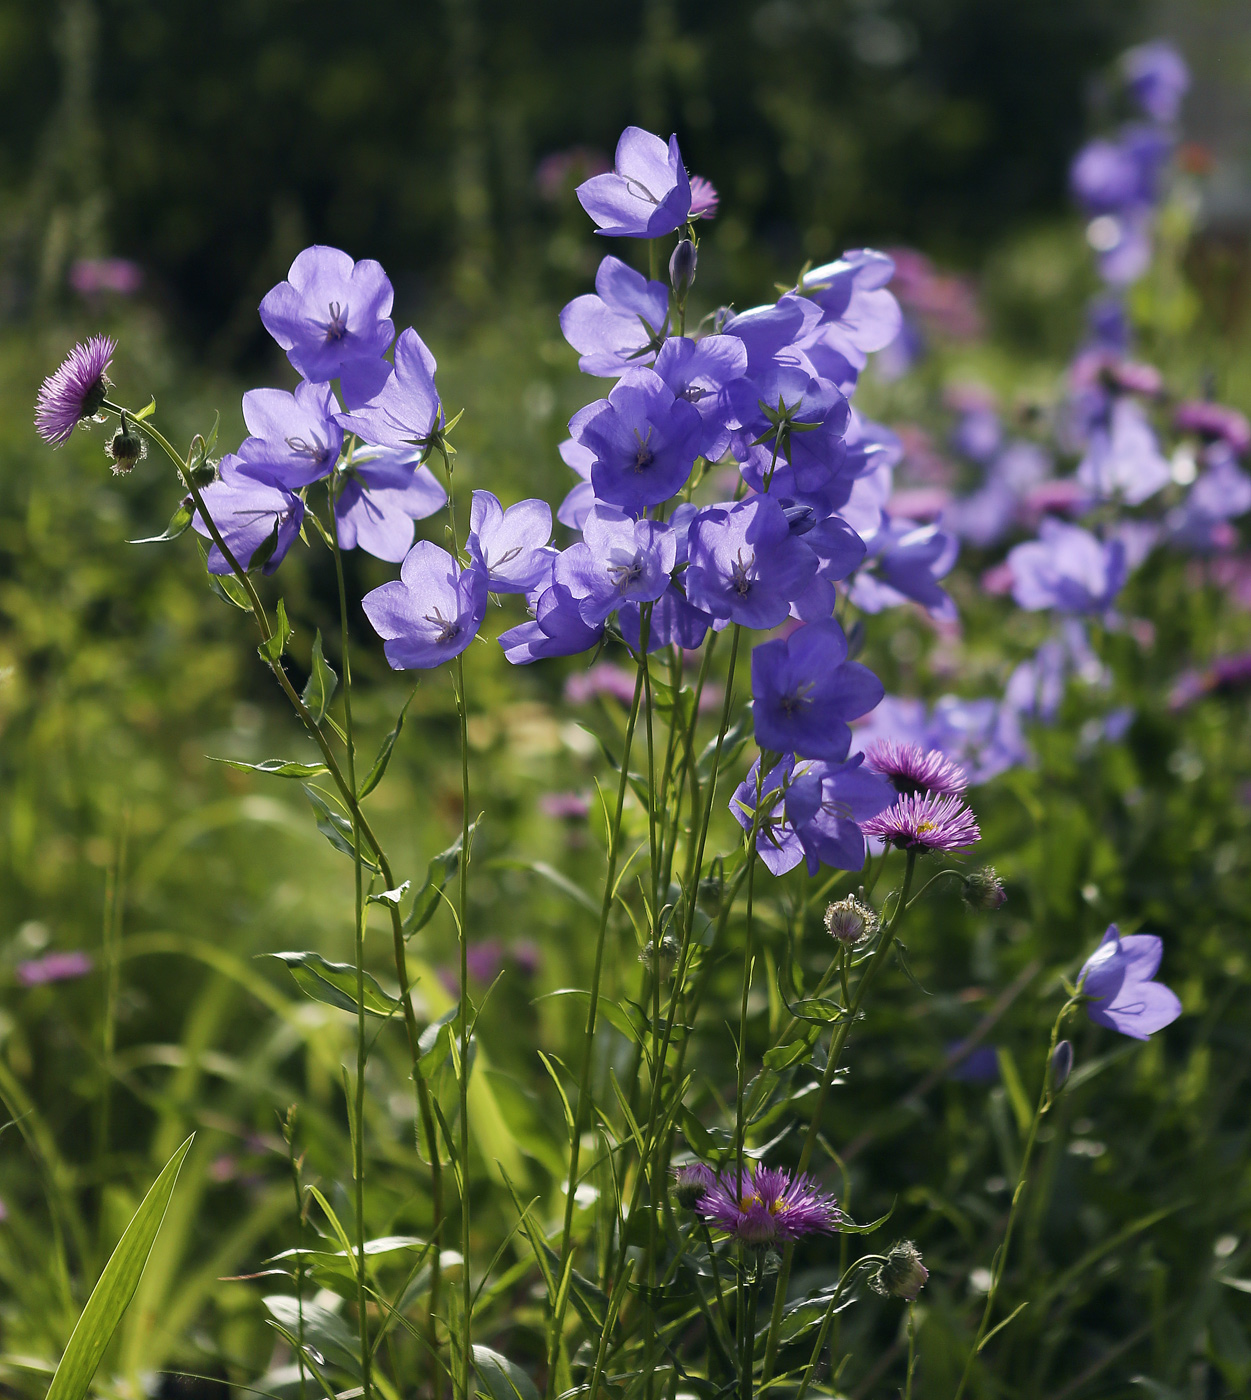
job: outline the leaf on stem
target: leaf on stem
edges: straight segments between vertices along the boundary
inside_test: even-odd
[[[264,955],[281,960],[289,969],[298,986],[312,999],[352,1013],[357,1012],[357,969],[351,964],[330,962],[317,953],[310,951],[288,951]],[[364,973],[364,1008],[366,1013],[386,1018],[400,1006],[398,999],[385,992],[371,974]]]
[[[322,763],[306,763],[275,758],[264,760],[258,763],[249,763],[238,760],[208,756],[211,761],[221,763],[241,771],[251,771],[288,778],[303,779],[313,778],[326,773],[327,769]]]
[[[415,685],[395,720],[395,727],[382,742],[382,746],[378,751],[378,756],[356,795],[358,801],[363,797],[367,797],[378,786],[387,770],[387,764],[391,762],[391,753],[395,746],[395,742],[400,736],[400,730],[404,728],[404,717],[413,701],[413,696],[418,693]]]
[[[321,632],[317,630],[312,650],[310,675],[302,694],[303,702],[310,711],[315,723],[320,725],[323,721],[338,684],[338,675],[325,660]]]
[[[472,1348],[474,1366],[480,1383],[491,1400],[540,1400],[539,1393],[534,1383],[527,1373],[501,1354],[487,1347],[475,1344]]]
[[[409,938],[426,926],[438,907],[444,886],[458,869],[461,850],[461,838],[459,834],[453,844],[430,860],[428,865],[426,877],[415,896],[413,905],[403,924],[404,938]],[[471,841],[481,818],[470,824],[469,831]]]
[[[279,598],[276,609],[276,627],[268,639],[260,644],[258,651],[262,659],[271,665],[278,664],[293,634],[293,630],[287,617],[284,600]]]
[[[208,572],[208,553],[203,543],[197,536],[196,543],[207,574],[210,590],[223,601],[245,612],[251,612],[251,603],[244,588],[232,574],[218,575]]]
[[[127,541],[133,544],[143,544],[170,541],[179,538],[190,527],[194,514],[194,509],[185,503],[181,503],[174,512],[165,531],[160,535]]]
[[[334,811],[316,789],[305,784],[303,789],[314,809],[317,827],[334,848],[351,859],[355,859],[355,839],[352,824],[347,818]],[[371,857],[372,853],[362,834],[361,849],[361,863],[373,871],[378,869]]]

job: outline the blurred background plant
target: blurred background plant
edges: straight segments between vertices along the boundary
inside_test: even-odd
[[[560,496],[569,483],[555,448],[585,394],[554,313],[588,282],[599,253],[571,196],[574,184],[603,165],[624,122],[680,131],[689,165],[715,182],[724,201],[700,248],[700,311],[751,300],[804,263],[865,242],[910,248],[894,285],[928,351],[905,376],[866,378],[861,401],[888,424],[913,424],[910,460],[949,459],[950,388],[976,380],[1022,423],[1053,405],[1096,278],[1066,179],[1080,141],[1116,118],[1108,65],[1130,40],[1167,30],[1195,66],[1178,195],[1163,216],[1160,258],[1132,296],[1139,354],[1164,366],[1175,390],[1251,409],[1246,98],[1251,46],[1232,4],[1154,11],[1119,0],[641,3],[609,11],[562,3],[216,3],[177,9],[117,0],[0,3],[0,248],[0,1087],[12,1122],[0,1137],[0,1387],[39,1396],[88,1290],[145,1187],[192,1127],[199,1133],[145,1280],[97,1385],[111,1394],[214,1395],[231,1382],[293,1395],[297,1378],[264,1318],[264,1259],[301,1241],[280,1121],[294,1101],[306,1180],[331,1181],[348,1155],[339,1066],[351,1040],[349,1017],[305,1000],[258,954],[296,945],[349,956],[352,889],[286,788],[208,760],[303,754],[281,701],[180,548],[125,544],[159,532],[177,497],[153,470],[110,478],[99,435],[47,454],[29,424],[37,382],[81,331],[110,330],[123,341],[114,377],[150,388],[183,440],[221,409],[223,443],[238,442],[243,383],[293,381],[257,324],[255,304],[306,242],[329,242],[387,263],[401,305],[438,353],[445,402],[465,407],[458,466],[502,496]],[[928,1260],[917,1395],[950,1395],[1027,1124],[1055,969],[1088,948],[1111,918],[1164,933],[1186,1018],[1145,1049],[1086,1034],[1050,1136],[1008,1287],[1029,1304],[998,1357],[998,1393],[1025,1396],[1241,1394],[1251,1382],[1246,908],[1251,900],[1251,742],[1240,653],[1251,649],[1251,570],[1238,547],[1207,560],[1158,554],[1121,605],[1145,626],[1111,639],[1118,693],[1137,713],[1122,742],[1095,745],[1082,692],[1035,741],[1038,758],[981,788],[978,815],[1010,902],[979,914],[950,899],[920,907],[907,941],[922,997],[900,979],[884,991],[835,1108],[848,1181],[833,1183],[862,1220],[896,1209]],[[609,735],[625,723],[619,684],[577,662],[514,673],[485,645],[466,653],[477,785],[489,796],[472,893],[482,986],[505,969],[481,1032],[497,1114],[475,1120],[483,1183],[475,1217],[484,1247],[511,1228],[512,1206],[490,1163],[550,1202],[562,1172],[552,1086],[528,1050],[565,1044],[577,1015],[541,993],[585,983],[585,914],[577,891],[595,888],[601,839],[584,812],[599,754],[582,721]],[[871,662],[892,693],[994,695],[1042,634],[1028,615],[1004,612],[965,565],[948,581],[964,621],[956,638],[906,609],[876,619]],[[452,695],[440,680],[420,688],[376,819],[399,868],[418,873],[460,826]],[[407,1168],[414,1124],[402,1061],[374,1061],[375,1144],[370,1214],[399,1233],[429,1229],[430,1205]],[[848,1314],[842,1391],[866,1396],[899,1384],[907,1346],[898,1306],[881,1299]],[[337,616],[333,575],[296,552],[283,582],[300,657]],[[481,1339],[541,1365],[540,1317],[524,1267],[493,1302]],[[380,741],[406,694],[358,617],[363,748]],[[440,1014],[455,936],[440,915],[422,947],[426,1012]],[[714,1086],[727,1079],[725,1046],[710,1040],[691,1056]],[[354,597],[390,575],[356,553],[346,557]],[[935,1068],[979,1028],[979,1046],[946,1074]],[[777,957],[785,927],[780,905],[765,941]]]

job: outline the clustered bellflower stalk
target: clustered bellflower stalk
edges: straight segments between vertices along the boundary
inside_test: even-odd
[[[559,322],[597,396],[572,416],[559,456],[577,478],[559,506],[473,489],[462,543],[452,432],[432,353],[415,329],[394,330],[392,285],[380,265],[322,245],[305,249],[260,304],[260,318],[300,379],[294,390],[254,388],[242,400],[247,438],[214,460],[215,433],[180,454],[142,411],[117,403],[108,374],[118,347],[104,335],[77,346],[39,392],[36,428],[54,448],[103,414],[120,420],[108,450],[115,471],[133,470],[149,441],[172,461],[183,498],[163,539],[194,530],[215,588],[254,619],[262,658],[320,750],[321,765],[286,765],[327,784],[307,789],[325,832],[353,861],[355,905],[352,1261],[362,1396],[372,1400],[378,1334],[366,1257],[366,903],[385,907],[433,1204],[423,1334],[430,1395],[468,1400],[496,1353],[474,1346],[469,1091],[478,1013],[469,993],[468,881],[472,858],[464,653],[481,632],[492,596],[516,610],[497,642],[514,666],[622,647],[634,665],[614,792],[606,794],[606,868],[590,952],[580,1060],[570,1065],[563,1200],[547,1233],[522,1212],[547,1294],[545,1378],[549,1400],[576,1387],[593,1400],[629,1365],[647,1386],[683,1343],[661,1305],[680,1268],[695,1283],[716,1393],[747,1400],[794,1373],[802,1400],[859,1270],[877,1294],[909,1304],[909,1390],[915,1361],[915,1302],[930,1273],[910,1240],[856,1260],[821,1299],[821,1321],[807,1361],[782,1325],[797,1247],[860,1230],[825,1185],[826,1108],[852,1033],[890,962],[922,862],[959,881],[971,908],[994,911],[1008,895],[995,870],[960,868],[982,836],[967,791],[1031,756],[1025,722],[1054,716],[1068,675],[1100,672],[1087,625],[1116,626],[1115,602],[1129,574],[1159,541],[1210,541],[1251,499],[1236,458],[1251,449],[1246,421],[1217,405],[1182,405],[1175,425],[1203,448],[1206,472],[1161,524],[1140,513],[1175,476],[1148,415],[1160,376],[1129,359],[1122,303],[1102,303],[1074,371],[1066,414],[1074,474],[1059,478],[1039,444],[1009,441],[985,402],[965,403],[958,448],[986,472],[974,494],[908,514],[892,489],[904,442],[854,407],[868,359],[902,334],[891,257],[862,248],[804,272],[772,302],[687,323],[703,221],[717,213],[717,191],[686,169],[677,140],[628,127],[609,170],[584,182],[576,196],[601,236],[646,242],[646,274],[611,253]],[[358,773],[343,552],[358,548],[397,569],[358,602],[395,671],[448,670],[459,718],[463,826],[443,865],[457,870],[458,1006],[449,1027],[419,1025],[405,943],[428,917],[397,877],[362,804],[383,777],[403,715],[368,775]],[[963,544],[981,550],[1007,539],[1032,509],[1034,531],[1006,554],[998,584],[1023,610],[1053,613],[1056,635],[1014,671],[1001,698],[923,702],[891,696],[857,655],[845,621],[911,603],[945,626],[957,615],[943,582]],[[1073,187],[1094,217],[1088,234],[1115,295],[1139,274],[1186,76],[1172,52],[1150,45],[1125,59],[1124,80],[1147,120],[1079,156]],[[1081,1005],[1096,1025],[1143,1040],[1180,1015],[1179,999],[1156,980],[1162,940],[1112,927],[1082,967],[1055,1024],[1015,1194],[958,1398],[986,1341],[1039,1126],[1074,1066],[1062,1022]],[[759,870],[804,883],[790,939],[841,878],[864,881],[825,907],[827,968],[805,992],[790,963],[776,981],[786,1029],[752,1080],[752,988],[761,971],[753,919]],[[316,635],[309,686],[298,693],[286,670],[293,630],[283,601],[264,606],[256,576],[275,576],[301,539],[330,550],[339,590],[343,725],[326,713],[337,680]],[[743,940],[734,1094],[723,1121],[703,1125],[686,1104],[688,1033],[733,929]],[[629,1065],[605,1055],[601,1034],[610,928],[621,910],[634,922],[642,952]],[[756,744],[746,776],[720,797],[743,833],[737,853],[707,851],[721,782],[749,728]],[[460,1288],[454,1298],[441,1277],[448,1165],[459,1197]],[[449,1124],[423,1072],[438,1034],[454,1068],[458,1111]],[[578,1220],[580,1188],[608,1172],[617,1197],[602,1236]],[[763,1143],[766,1125],[792,1109],[785,1073],[803,1068],[809,1080],[800,1131]],[[716,673],[725,672],[714,739],[697,744],[701,710]],[[644,807],[646,841],[627,855],[624,816],[630,800]],[[416,536],[415,524],[447,510],[449,548]],[[569,1341],[589,1312],[595,1321],[578,1350]],[[647,774],[632,785],[631,762],[641,744]],[[899,880],[874,904],[886,869]]]

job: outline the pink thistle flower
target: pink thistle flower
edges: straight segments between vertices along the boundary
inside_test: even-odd
[[[705,177],[694,175],[690,177],[691,204],[689,215],[689,219],[702,218],[711,219],[715,217],[719,206],[719,193]]]
[[[939,750],[924,751],[919,744],[885,739],[874,741],[866,751],[866,760],[870,767],[890,780],[899,793],[960,793],[968,786],[968,779],[963,769]]]
[[[59,981],[69,980],[83,976],[90,972],[94,965],[91,956],[81,951],[52,952],[40,958],[21,962],[15,968],[15,979],[22,987],[31,987]]]
[[[68,440],[77,423],[98,413],[104,401],[109,383],[106,373],[117,347],[115,340],[106,334],[90,337],[85,345],[77,344],[57,370],[43,382],[37,398],[35,424],[39,435],[52,446],[58,447]]]
[[[719,1178],[701,1199],[698,1209],[710,1224],[750,1245],[762,1246],[793,1241],[814,1233],[835,1231],[842,1218],[834,1197],[824,1192],[806,1175],[794,1175],[782,1168],[766,1168],[756,1163],[752,1168],[749,1182],[735,1175],[739,1190]]]
[[[975,817],[968,807],[954,794],[945,795],[912,793],[902,795],[894,805],[883,812],[860,823],[863,835],[879,837],[900,848],[923,853],[934,851],[949,852],[968,848],[980,840],[981,834]]]

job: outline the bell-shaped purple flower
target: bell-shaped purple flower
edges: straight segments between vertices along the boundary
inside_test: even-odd
[[[1121,938],[1117,925],[1109,926],[1096,950],[1084,964],[1078,979],[1080,990],[1093,999],[1087,1006],[1087,1013],[1092,1021],[1135,1039],[1144,1040],[1179,1017],[1182,1009],[1179,998],[1167,987],[1153,980],[1161,961],[1163,945],[1159,936],[1147,934],[1132,935]]]
[[[847,756],[851,737],[849,722],[870,712],[884,696],[881,682],[868,668],[847,660],[847,641],[839,624],[831,619],[800,626],[788,637],[757,645],[752,654],[753,718],[757,743],[764,750],[840,762]]]
[[[550,576],[555,553],[549,546],[552,533],[551,506],[539,499],[526,499],[505,510],[493,493],[475,489],[472,497],[469,535],[466,547],[468,552],[483,568],[487,576],[490,591],[496,593],[529,593]]]
[[[609,508],[598,507],[587,516],[583,528],[584,540],[560,554],[555,565],[554,580],[565,585],[577,600],[584,619],[590,626],[602,623],[623,604],[655,601],[667,590],[676,559],[677,539],[671,526],[649,519],[635,520]]]
[[[678,229],[689,217],[692,199],[690,183],[679,150],[676,135],[667,144],[659,137],[634,126],[625,128],[617,145],[613,172],[592,177],[577,188],[576,194],[585,211],[597,225],[600,235],[655,238]]]
[[[675,394],[653,370],[641,369],[627,372],[606,398],[586,407],[569,422],[574,439],[593,454],[591,481],[597,499],[633,515],[669,499],[686,483],[704,434],[703,421],[693,405]]]
[[[906,520],[893,520],[884,516],[882,527],[868,541],[868,564],[857,575],[851,591],[852,602],[864,612],[875,613],[909,600],[919,603],[934,616],[944,619],[955,619],[956,610],[949,596],[937,582],[953,568],[958,552],[958,540],[934,524],[921,526]]]
[[[294,393],[272,388],[253,389],[243,396],[243,415],[250,434],[240,446],[238,455],[254,474],[295,491],[329,475],[339,459],[344,434],[335,417],[338,407],[329,384],[306,382],[299,384]]]
[[[382,358],[395,335],[390,315],[393,299],[392,286],[380,264],[372,259],[354,262],[348,254],[336,248],[315,245],[297,254],[285,281],[272,288],[259,307],[262,322],[303,378],[322,384],[339,377],[347,400],[369,397],[379,389],[388,369]]]
[[[556,518],[562,524],[574,530],[581,531],[585,518],[595,504],[595,495],[590,479],[591,470],[595,457],[592,451],[571,438],[560,444],[558,450],[563,462],[582,479],[570,490],[559,507]]]
[[[228,548],[243,569],[248,570],[258,550],[268,551],[262,571],[268,576],[275,571],[298,536],[304,516],[304,504],[300,497],[283,487],[256,477],[237,456],[229,455],[222,459],[217,480],[203,489],[204,503]],[[215,542],[208,551],[209,573],[224,575],[233,572]],[[198,512],[192,520],[193,529],[208,539],[211,533]]]
[[[867,354],[883,349],[896,338],[902,325],[902,314],[896,298],[886,287],[896,272],[894,261],[886,255],[870,249],[847,251],[836,261],[811,270],[802,279],[800,289],[820,306],[825,316],[819,338],[843,355],[855,370],[864,368]]]
[[[578,654],[596,645],[605,632],[603,624],[591,625],[584,620],[577,599],[563,583],[554,582],[540,593],[535,603],[535,619],[501,633],[499,640],[508,661],[513,664],[529,664],[537,660]]]
[[[402,332],[395,344],[394,369],[377,393],[348,412],[336,416],[343,430],[354,433],[366,442],[380,447],[407,448],[427,445],[442,419],[441,405],[434,378],[437,366],[435,358],[415,330],[409,328]]]
[[[792,532],[783,507],[773,497],[759,496],[732,505],[705,508],[695,518],[689,533],[689,565],[685,575],[686,596],[697,607],[718,619],[764,630],[780,625],[788,616],[792,602],[799,597],[817,573],[818,557]]]
[[[665,342],[655,362],[655,370],[677,397],[693,404],[705,426],[698,453],[710,461],[717,461],[729,447],[731,425],[737,426],[736,412],[747,365],[746,347],[734,335],[714,334],[695,341],[687,337],[672,337]]]
[[[359,547],[377,558],[393,563],[402,563],[413,544],[413,521],[434,515],[446,504],[446,492],[427,467],[419,465],[420,453],[410,450],[358,448],[335,499],[337,539],[342,550]]]
[[[1184,97],[1190,85],[1190,75],[1187,65],[1175,47],[1166,41],[1159,40],[1135,46],[1122,56],[1121,64],[1129,90],[1147,116],[1157,123],[1170,123],[1176,120]]]
[[[1077,481],[1097,499],[1118,499],[1130,506],[1141,504],[1168,484],[1171,474],[1168,460],[1160,452],[1155,435],[1139,402],[1127,396],[1118,396],[1112,406],[1109,423],[1092,428],[1086,454],[1077,471]]]
[[[1015,546],[1006,558],[1013,577],[1013,598],[1026,611],[1051,608],[1070,613],[1104,613],[1110,608],[1127,575],[1124,543],[1117,539],[1104,543],[1084,529],[1047,517],[1040,525],[1039,539]]]
[[[416,542],[403,561],[400,580],[389,582],[365,595],[361,605],[375,631],[383,638],[386,657],[393,670],[430,669],[458,656],[473,641],[485,614],[489,586],[485,572],[476,562],[463,569],[451,555],[428,540]]]
[[[616,377],[628,369],[651,364],[666,334],[669,312],[669,288],[662,282],[650,281],[615,257],[609,256],[602,260],[595,278],[596,294],[579,296],[566,305],[560,315],[561,330],[569,344],[580,353],[579,369],[589,375]]]

